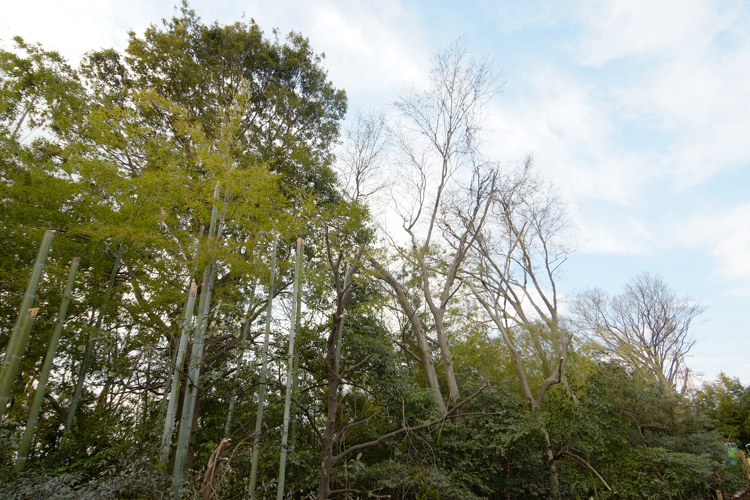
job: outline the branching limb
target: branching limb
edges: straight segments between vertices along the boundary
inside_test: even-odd
[[[415,426],[405,427],[381,436],[374,440],[356,445],[350,447],[339,454],[333,457],[333,463],[335,464],[343,458],[357,451],[377,445],[386,440],[407,432],[411,432],[431,427],[438,424],[444,423],[447,419],[460,418],[467,415],[455,413],[458,409],[467,404],[475,398],[490,384],[487,380],[477,391],[457,404],[443,416],[439,418],[429,422]]]
[[[567,455],[577,460],[585,466],[601,481],[608,491],[612,492],[612,489],[604,479],[586,460],[581,457],[566,450],[561,450],[558,455]]]
[[[321,432],[315,423],[313,417],[310,415],[308,407],[303,405],[295,398],[291,395],[291,400],[302,410],[309,422],[313,430],[321,441],[323,440],[323,436]]]
[[[340,375],[340,378],[343,379],[350,373],[357,370],[369,361],[373,356],[373,354],[369,354],[362,360],[354,365],[343,370]]]

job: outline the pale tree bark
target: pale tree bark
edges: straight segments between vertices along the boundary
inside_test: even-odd
[[[421,356],[419,359],[426,373],[428,384],[432,392],[437,405],[442,413],[447,412],[447,407],[443,398],[432,358],[432,354],[418,314],[414,309],[404,291],[399,281],[382,265],[375,258],[370,258],[371,263],[379,273],[380,277],[391,286],[398,301],[411,326],[418,343]]]
[[[298,238],[297,243],[293,290],[290,325],[288,345],[287,375],[285,385],[285,398],[279,472],[279,477],[277,485],[277,500],[283,500],[284,496],[284,491],[286,468],[286,462],[288,446],[288,436],[290,417],[290,410],[292,391],[294,385],[293,380],[295,376],[294,370],[295,342],[298,310],[297,309],[298,299],[300,292],[300,276],[302,264],[302,254],[304,246],[304,239]]]
[[[409,243],[406,251],[394,242],[393,247],[404,266],[414,266],[418,271],[422,296],[434,321],[435,335],[440,351],[450,399],[454,403],[460,399],[460,391],[454,370],[449,338],[445,323],[445,316],[451,302],[461,285],[457,275],[484,221],[492,199],[498,174],[497,166],[484,160],[479,152],[480,134],[483,124],[483,108],[498,91],[496,74],[488,62],[468,59],[463,41],[457,41],[448,50],[435,56],[429,87],[425,92],[409,91],[394,103],[402,119],[394,129],[393,137],[400,154],[399,170],[406,173],[406,191],[395,190],[393,200]],[[467,218],[465,229],[450,236],[452,248],[446,249],[445,234],[440,234],[445,217],[457,214]],[[393,289],[403,306],[405,295]],[[427,357],[423,342],[419,342],[423,359]],[[416,304],[410,304],[411,310],[417,310]]]
[[[487,313],[501,335],[512,356],[522,393],[535,411],[541,411],[548,388],[556,384],[563,384],[575,405],[578,401],[566,381],[565,364],[572,337],[561,324],[556,281],[558,268],[565,262],[570,251],[564,240],[563,233],[567,220],[564,208],[553,189],[533,177],[529,172],[531,161],[530,157],[523,168],[514,175],[507,177],[494,200],[489,221],[478,235],[472,251],[472,264],[462,276],[464,282]],[[555,456],[548,431],[543,425],[539,430],[545,438],[550,469],[550,492],[553,499],[560,496]],[[527,365],[531,356],[538,358],[545,378],[536,391],[531,387]],[[525,352],[518,346],[524,335],[532,353]]]

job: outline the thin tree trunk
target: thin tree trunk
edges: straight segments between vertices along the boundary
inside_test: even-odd
[[[182,334],[180,339],[176,339],[176,345],[172,346],[173,352],[170,362],[167,368],[167,379],[165,383],[165,387],[164,396],[160,405],[159,427],[163,426],[166,421],[167,404],[171,394],[166,391],[173,383],[174,368],[176,365],[179,348],[178,346],[182,338]],[[187,314],[188,308],[194,310],[194,299],[192,305],[190,305],[190,296],[192,291],[194,298],[197,294],[197,291],[192,289],[195,284],[194,277],[197,267],[195,261],[198,255],[198,246],[196,243],[196,247],[192,257],[194,264],[188,279],[189,284],[186,293],[185,308],[183,312],[183,318]],[[199,231],[199,240],[202,239],[205,228],[202,224]],[[183,331],[184,325],[182,325],[179,331]],[[179,365],[181,369],[183,363],[181,361]],[[170,346],[172,341],[170,338]]]
[[[333,453],[333,446],[335,439],[335,427],[339,405],[338,392],[342,379],[350,371],[360,364],[359,363],[345,370],[340,370],[337,355],[338,334],[341,330],[346,306],[352,290],[352,279],[361,258],[364,248],[360,247],[352,265],[347,267],[342,284],[339,266],[342,256],[341,252],[335,264],[330,249],[330,243],[328,237],[328,229],[326,225],[326,242],[328,249],[328,257],[334,279],[337,296],[336,310],[333,314],[333,324],[327,342],[326,360],[328,375],[327,413],[326,426],[322,433],[318,432],[321,444],[321,454],[322,466],[319,481],[317,495],[318,500],[326,500],[330,494],[330,483],[332,470],[338,460]],[[366,362],[369,356],[360,363]]]
[[[170,391],[168,396],[165,395],[169,400],[164,421],[164,427],[162,435],[161,450],[157,463],[157,470],[162,473],[166,472],[172,438],[177,403],[179,396],[181,375],[190,335],[190,325],[192,320],[197,291],[197,284],[193,282],[190,287],[181,334],[174,362]]]
[[[452,357],[445,330],[443,319],[444,310],[433,313],[435,321],[437,338],[443,361],[445,374],[451,402],[455,405],[460,399],[460,394],[453,366]]]
[[[270,332],[272,317],[272,308],[275,285],[276,265],[276,256],[278,241],[278,235],[275,235],[272,249],[270,276],[268,291],[268,299],[266,311],[265,334],[261,357],[261,374],[260,383],[258,391],[258,400],[251,469],[251,475],[249,488],[250,492],[250,500],[254,499],[257,476],[259,453],[260,436],[262,429],[263,416],[267,381],[267,368],[268,354],[270,339]]]
[[[421,363],[425,371],[428,384],[433,393],[434,400],[443,414],[447,411],[447,407],[443,398],[432,358],[432,354],[422,327],[420,319],[417,313],[413,308],[402,288],[400,284],[391,273],[386,270],[376,259],[370,257],[370,261],[379,272],[382,278],[391,286],[411,325],[417,340],[421,355]]]
[[[328,386],[327,407],[327,416],[326,425],[321,437],[321,450],[322,468],[317,493],[318,500],[326,500],[330,493],[330,481],[333,468],[336,462],[334,458],[333,449],[335,434],[335,426],[339,403],[338,396],[338,391],[341,379],[338,372],[336,360],[336,334],[332,333],[329,337],[327,345]],[[343,320],[343,309],[334,314],[332,331],[337,333]]]
[[[41,371],[35,395],[30,412],[23,438],[19,449],[15,466],[15,472],[21,472],[24,468],[27,460],[40,410],[46,391],[47,382],[64,324],[71,296],[75,283],[75,279],[81,260],[76,256],[71,265],[68,280],[59,311],[58,320],[49,343],[48,351]]]
[[[290,453],[293,453],[296,443],[296,407],[291,407],[289,438],[289,447]],[[299,380],[300,349],[295,349],[292,379],[292,394],[296,396]],[[297,323],[297,329],[299,330],[301,322],[302,293],[299,293],[297,300],[297,315],[296,319]]]
[[[198,388],[200,381],[205,335],[207,327],[215,270],[213,250],[214,244],[214,234],[218,240],[221,234],[216,228],[218,217],[218,206],[214,204],[212,212],[208,238],[211,247],[209,261],[204,270],[203,275],[200,301],[198,309],[199,313],[196,332],[194,337],[188,374],[183,404],[175,458],[173,478],[173,488],[174,498],[178,500],[182,498],[184,483],[184,470],[191,433],[194,421],[194,416],[198,395]],[[220,186],[217,182],[213,198],[218,201],[220,194]]]
[[[562,497],[560,495],[559,478],[555,460],[555,456],[553,451],[549,434],[545,427],[541,427],[540,431],[545,438],[548,462],[550,466],[550,500],[558,500]]]
[[[288,359],[284,410],[282,440],[281,445],[279,473],[277,492],[277,500],[283,500],[284,496],[284,490],[288,441],[288,435],[290,415],[291,394],[292,392],[294,372],[294,349],[296,329],[297,311],[297,301],[300,291],[300,279],[302,256],[304,240],[298,237],[292,301],[292,315],[290,325]]]
[[[235,384],[245,366],[244,358],[245,346],[250,328],[250,313],[255,294],[255,289],[257,281],[254,280],[251,293],[250,303],[240,342],[239,352],[236,370],[232,378]],[[237,390],[235,389],[230,399],[225,426],[224,434],[226,438],[230,438],[230,431],[233,413],[234,408],[237,396]]]
[[[77,408],[80,398],[88,369],[94,350],[95,338],[90,332],[90,337],[87,343],[83,361],[82,361],[72,401],[68,413],[65,432],[66,435],[72,428]],[[105,314],[117,274],[119,270],[124,251],[124,245],[121,243],[115,260],[105,294],[103,301],[99,309],[96,323],[93,335],[98,334],[100,330],[104,314]]]
[[[29,336],[36,318],[39,308],[33,308],[28,310],[17,338],[17,341],[14,347],[14,352],[11,354],[6,376],[0,389],[0,394],[2,394],[2,408],[0,408],[0,418],[2,418],[13,384],[19,369],[21,360],[27,344]]]

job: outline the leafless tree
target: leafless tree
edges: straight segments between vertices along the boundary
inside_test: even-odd
[[[640,373],[655,380],[664,387],[674,387],[679,370],[683,367],[685,357],[695,342],[689,334],[690,324],[705,308],[688,297],[678,298],[676,294],[660,277],[642,273],[625,285],[623,293],[610,297],[601,290],[596,289],[585,291],[579,295],[575,308],[577,317],[590,333],[606,350],[608,356],[621,361]]]
[[[343,187],[342,192],[354,202],[361,202],[370,198],[375,194],[388,186],[389,182],[384,168],[388,151],[388,135],[385,116],[382,112],[373,112],[368,114],[356,113],[353,123],[345,129],[345,136],[339,157],[339,165]]]
[[[435,57],[429,88],[422,92],[411,90],[402,95],[395,104],[402,120],[393,128],[393,135],[401,160],[398,167],[406,182],[394,190],[393,200],[408,242],[405,248],[398,245],[396,236],[390,235],[398,266],[415,268],[419,276],[420,297],[424,299],[434,324],[435,342],[439,347],[451,402],[455,404],[461,397],[454,371],[449,339],[444,320],[446,312],[460,285],[457,275],[487,215],[498,177],[498,166],[483,159],[479,149],[483,118],[483,108],[498,91],[498,75],[489,63],[468,58],[463,41],[457,41],[448,50]],[[417,304],[410,302],[404,287],[386,267],[376,260],[370,259],[385,281],[389,284],[411,322],[418,341],[423,365],[428,373],[428,380],[441,408],[445,412],[431,359],[431,352],[424,329],[416,313]],[[445,217],[459,214],[465,219],[463,229],[450,235],[452,248],[440,237]]]
[[[337,352],[337,346],[348,302],[352,292],[357,286],[355,277],[364,251],[364,245],[358,248],[356,254],[347,256],[342,248],[336,252],[333,247],[327,224],[325,228],[325,243],[328,263],[330,267],[336,295],[335,309],[328,335],[325,359],[327,367],[327,398],[324,406],[326,418],[324,425],[320,425],[310,413],[309,409],[295,400],[310,424],[320,443],[320,452],[321,466],[316,499],[325,500],[332,496],[351,493],[362,494],[359,490],[348,488],[331,491],[331,483],[334,467],[353,453],[375,446],[394,437],[445,423],[449,419],[462,420],[471,415],[494,416],[502,413],[471,412],[466,413],[458,411],[479,395],[490,384],[486,381],[472,394],[445,411],[439,418],[409,426],[405,412],[402,417],[401,427],[369,441],[346,446],[342,442],[350,429],[363,425],[380,416],[374,414],[360,420],[343,418],[342,404],[346,395],[341,393],[340,389],[347,379],[360,370],[366,367],[374,354],[370,354],[353,364],[344,368]],[[376,498],[385,498],[371,492],[367,495]],[[349,264],[344,267],[344,260],[350,260]],[[338,453],[333,451],[338,443]]]
[[[524,167],[513,176],[505,179],[494,200],[488,221],[479,234],[472,252],[472,266],[467,266],[464,280],[496,326],[513,356],[523,392],[536,408],[541,408],[545,392],[550,385],[564,381],[564,362],[571,337],[561,325],[559,313],[559,296],[556,282],[558,270],[570,254],[570,247],[566,244],[562,233],[568,220],[564,206],[553,189],[537,179],[530,171],[531,158],[527,158]],[[531,388],[524,363],[529,361],[529,355],[535,356],[541,365],[545,380],[535,397]],[[533,352],[525,354],[519,345],[521,341],[528,343]]]
[[[499,332],[512,355],[522,392],[534,409],[541,410],[548,388],[561,382],[575,402],[575,396],[569,388],[565,375],[565,363],[572,336],[561,324],[557,283],[558,271],[572,250],[565,242],[564,233],[568,220],[563,204],[552,187],[542,182],[531,173],[531,157],[514,175],[504,178],[495,195],[486,224],[476,233],[476,243],[472,248],[470,264],[466,266],[461,278],[489,316]],[[554,453],[548,431],[542,427],[540,431],[547,441],[547,452],[552,470],[551,488],[554,499],[559,497]],[[542,367],[543,380],[537,388],[533,387],[530,367],[537,363]]]

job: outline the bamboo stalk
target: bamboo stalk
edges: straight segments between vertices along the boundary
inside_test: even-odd
[[[188,300],[186,305],[180,340],[176,353],[171,380],[171,389],[168,397],[169,401],[167,406],[162,437],[161,450],[157,463],[157,470],[165,474],[166,471],[172,439],[172,435],[178,398],[179,394],[180,377],[190,334],[190,325],[192,320],[197,291],[197,284],[193,281],[190,287]]]
[[[124,252],[124,246],[121,242],[112,270],[103,301],[99,309],[95,326],[94,334],[89,333],[89,339],[86,346],[83,360],[81,364],[72,401],[68,413],[66,424],[65,435],[72,429],[73,424],[88,369],[93,353],[95,345],[95,334],[98,334],[101,327],[103,317],[106,311],[108,304]]]
[[[32,306],[36,293],[52,242],[55,232],[52,230],[47,230],[44,234],[36,259],[32,273],[18,314],[16,323],[12,331],[4,357],[2,368],[0,372],[0,386],[4,380],[10,359],[14,350],[18,335],[22,327],[27,310]]]
[[[15,468],[15,472],[21,472],[25,466],[42,403],[44,399],[48,379],[66,317],[80,262],[80,258],[76,257],[72,260],[68,280],[59,311],[58,320],[49,343],[48,349],[40,375],[37,387],[24,434],[18,453]]]
[[[291,410],[289,436],[289,452],[293,454],[296,443],[296,415],[295,417],[296,408],[292,406]],[[294,358],[292,380],[292,394],[296,396],[299,381],[298,372],[299,372],[300,356],[300,349],[295,349]],[[299,293],[297,299],[297,314],[296,319],[297,329],[299,330],[301,322],[302,293]],[[304,260],[304,252],[302,257]]]
[[[4,415],[5,409],[12,387],[20,366],[20,362],[23,356],[33,324],[34,324],[39,308],[33,308],[28,310],[12,354],[11,354],[5,378],[0,389],[0,419]]]
[[[293,303],[290,327],[287,372],[283,427],[280,460],[278,485],[277,490],[277,500],[283,500],[284,496],[284,490],[287,452],[288,448],[288,432],[289,428],[291,396],[293,381],[294,349],[296,329],[296,305],[298,297],[300,285],[301,260],[302,249],[305,241],[301,238],[298,238],[292,302]]]
[[[158,427],[163,427],[166,420],[167,405],[169,397],[166,388],[172,385],[173,368],[177,358],[178,348],[174,347],[172,355],[167,370],[167,379],[165,383],[165,394],[160,404],[159,413]],[[189,275],[188,282],[190,283],[187,287],[186,293],[185,308],[183,312],[183,318],[187,312],[190,301],[190,295],[194,282],[193,278],[195,274],[197,266],[195,261],[198,255],[198,246],[197,244],[192,257],[193,262],[193,266]],[[199,231],[199,240],[203,238],[204,228],[202,224]],[[194,310],[194,300],[193,305],[189,307]],[[180,367],[182,366],[182,362],[180,362]]]
[[[275,235],[271,255],[271,264],[266,313],[265,331],[264,342],[261,357],[261,377],[258,392],[258,402],[256,416],[256,423],[254,436],[253,453],[251,467],[251,475],[249,487],[250,495],[250,500],[254,499],[259,456],[259,445],[263,419],[267,378],[267,364],[270,339],[270,330],[272,318],[272,312],[273,296],[275,287],[276,267],[276,257],[278,242],[278,235]]]
[[[161,427],[163,428],[166,421],[166,415],[169,396],[168,388],[171,388],[173,377],[173,369],[177,361],[179,341],[178,340],[178,345],[173,347],[167,367],[166,371],[167,375],[164,386],[164,390],[162,398],[160,402],[158,414],[157,427]],[[190,297],[190,287],[188,287],[188,300],[186,300],[186,307]],[[180,326],[180,330],[182,331],[183,326]],[[169,345],[171,348],[171,341]]]
[[[220,237],[220,233],[217,229],[218,207],[214,204],[212,212],[208,238],[210,245],[210,258],[203,272],[201,295],[198,310],[197,328],[193,342],[180,423],[174,466],[173,481],[173,488],[174,498],[178,500],[182,498],[184,483],[184,469],[192,427],[202,364],[202,359],[210,306],[215,270],[213,250],[214,246],[214,236]],[[215,188],[214,197],[217,201],[220,195],[220,186],[218,182]],[[223,226],[224,213],[222,213],[222,220],[219,226]],[[224,212],[226,208],[225,201]]]

